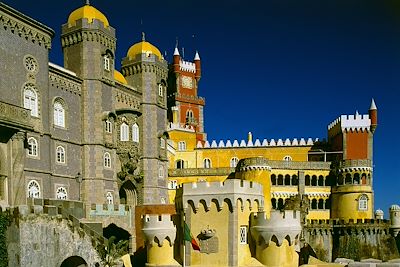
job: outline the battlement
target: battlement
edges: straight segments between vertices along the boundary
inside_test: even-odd
[[[251,233],[253,237],[256,241],[260,243],[264,243],[268,246],[269,241],[274,241],[278,246],[282,245],[283,240],[286,239],[291,246],[294,242],[296,238],[297,240],[301,231],[300,218],[300,211],[288,210],[283,211],[279,211],[273,210],[270,214],[269,220],[265,212],[252,213],[251,218],[250,216]]]
[[[179,65],[181,71],[184,71],[194,73],[196,72],[196,68],[195,63],[190,62],[182,60],[180,60]]]
[[[117,205],[113,205],[103,204],[104,205],[98,204],[93,204],[91,205],[91,209],[89,212],[89,216],[127,216],[129,213],[129,206],[121,204]]]
[[[247,141],[243,140],[239,141],[235,139],[232,143],[229,139],[225,142],[226,141],[220,140],[217,144],[217,140],[212,140],[210,145],[210,141],[205,141],[204,145],[200,140],[197,144],[197,148],[204,148],[202,149],[211,148],[237,148],[244,147],[242,148],[251,147],[271,147],[294,146],[312,146],[320,140],[318,138],[314,139],[310,138],[306,139],[302,138],[299,141],[296,137],[292,140],[286,138],[285,140],[281,139],[276,140],[271,138],[270,140],[264,139],[261,141],[257,138],[254,142],[251,140]]]
[[[381,219],[359,219],[355,220],[351,219],[347,220],[337,219],[329,219],[325,220],[321,219],[322,220],[307,220],[307,221],[306,225],[311,227],[315,226],[324,227],[352,227],[350,226],[357,227],[365,227],[365,228],[369,227],[384,226],[388,226],[390,221],[389,220]]]
[[[246,201],[249,203],[250,211],[253,207],[256,202],[259,209],[263,208],[264,204],[263,188],[261,184],[256,183],[243,180],[233,179],[229,179],[223,182],[202,182],[184,183],[177,189],[180,190],[180,194],[176,194],[182,198],[177,201],[178,208],[182,208],[187,209],[190,204],[195,211],[197,211],[200,205],[204,205],[205,210],[210,210],[212,202],[216,203],[219,211],[221,210],[225,201],[229,201],[229,204],[234,210],[239,200],[240,203],[240,207],[243,211]]]
[[[143,226],[142,230],[144,234],[146,242],[150,244],[154,241],[160,246],[162,246],[165,239],[169,240],[170,246],[173,246],[175,240],[176,234],[176,229],[173,222],[172,217],[170,214],[151,215],[147,214],[142,216],[142,220]]]
[[[361,115],[357,113],[354,115],[342,115],[328,125],[328,131],[335,130],[334,128],[336,128],[338,132],[339,130],[344,131],[370,131],[371,121],[368,114]]]
[[[176,130],[184,131],[189,132],[195,132],[195,130],[193,126],[182,123],[173,123],[171,122],[168,124],[167,131]]]
[[[268,159],[261,157],[251,157],[253,158],[249,158],[241,159],[238,163],[236,167],[236,171],[243,172],[241,171],[261,170],[271,170],[271,168],[269,165]]]

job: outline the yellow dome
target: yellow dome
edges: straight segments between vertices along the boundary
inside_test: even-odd
[[[109,23],[105,15],[95,8],[89,5],[85,5],[85,6],[79,8],[73,11],[69,16],[68,20],[68,24],[72,25],[76,25],[76,21],[80,19],[86,18],[90,24],[93,22],[93,19],[97,19],[103,22],[104,26],[104,27],[108,27]]]
[[[130,47],[126,56],[133,60],[136,56],[137,55],[144,53],[155,54],[160,60],[162,57],[160,51],[153,45],[148,42],[144,41],[142,41],[140,42],[135,44]]]
[[[126,85],[127,83],[126,79],[125,78],[119,71],[115,70],[114,71],[114,79],[119,82]]]

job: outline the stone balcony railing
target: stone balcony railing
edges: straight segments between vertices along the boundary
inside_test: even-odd
[[[32,127],[30,119],[30,111],[27,109],[14,105],[3,102],[0,102],[0,125],[2,125],[14,128],[31,129],[32,129]]]
[[[372,160],[368,159],[360,159],[358,160],[343,160],[340,165],[340,168],[346,168],[363,167],[372,167]]]

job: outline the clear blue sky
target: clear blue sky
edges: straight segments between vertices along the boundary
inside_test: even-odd
[[[117,44],[116,61],[117,67],[131,45],[140,41],[142,31],[146,31],[146,39],[158,47],[162,52],[167,51],[167,60],[171,58],[177,36],[180,47],[185,49],[185,59],[192,60],[196,49],[200,52],[203,73],[199,93],[206,98],[205,123],[208,139],[245,139],[248,131],[252,131],[254,138],[327,138],[327,125],[341,114],[368,113],[371,97],[375,98],[379,113],[379,123],[374,140],[374,171],[375,208],[382,208],[387,216],[389,205],[400,202],[400,158],[397,154],[400,150],[400,133],[398,104],[400,100],[400,2],[396,0],[357,1],[285,0],[235,0],[205,1],[181,0],[125,1],[92,0],[91,4],[104,13],[113,27],[117,30]],[[52,62],[62,65],[62,55],[60,45],[60,28],[67,20],[69,13],[83,4],[84,0],[38,0],[34,1],[18,0],[5,0],[4,2],[49,26],[55,30],[56,34],[50,56]]]

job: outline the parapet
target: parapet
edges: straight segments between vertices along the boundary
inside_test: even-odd
[[[221,140],[217,143],[217,140],[211,140],[211,145],[209,141],[205,141],[204,145],[200,142],[197,143],[197,148],[230,148],[235,147],[233,148],[244,147],[242,148],[251,147],[265,147],[298,146],[312,146],[320,140],[318,138],[314,139],[310,138],[306,139],[302,138],[299,141],[296,137],[292,140],[287,138],[284,140],[279,138],[276,142],[275,139],[270,139],[270,141],[264,138],[261,142],[258,138],[254,142],[251,140],[247,141],[243,140],[239,141],[235,139],[233,143],[228,139],[227,141]]]
[[[173,130],[177,130],[189,132],[195,132],[195,130],[193,126],[184,124],[182,123],[172,123],[172,122],[168,124],[167,130],[169,131]],[[200,144],[196,145],[199,146],[199,145]],[[201,143],[200,140],[199,142]]]
[[[223,182],[200,182],[186,183],[180,186],[178,190],[181,190],[181,194],[177,194],[177,196],[181,195],[182,199],[176,201],[179,208],[187,209],[189,205],[193,205],[193,209],[197,210],[201,204],[205,205],[205,209],[209,211],[212,202],[216,202],[219,211],[222,209],[224,201],[228,201],[228,203],[234,210],[239,199],[242,211],[247,200],[252,210],[253,206],[253,203],[257,203],[259,209],[263,209],[264,203],[263,188],[261,184],[249,181],[236,179],[229,179]]]
[[[274,241],[279,247],[285,238],[291,246],[299,236],[302,230],[300,222],[300,211],[288,210],[282,211],[278,211],[274,210],[270,212],[270,217],[268,220],[265,212],[252,213],[251,218],[250,216],[251,233],[253,237],[258,243],[259,245],[263,240],[267,246],[270,241]]]
[[[142,230],[144,234],[147,244],[151,244],[154,240],[159,246],[162,246],[164,239],[168,240],[171,247],[174,244],[176,236],[176,229],[172,220],[172,216],[170,214],[152,215],[147,214],[142,217],[143,226]]]
[[[124,204],[114,205],[103,204],[105,205],[99,204],[91,204],[91,209],[89,213],[89,216],[127,216],[129,213],[129,206],[123,205]]]
[[[342,115],[328,125],[328,131],[333,131],[334,133],[332,134],[336,134],[339,131],[370,131],[371,121],[368,114],[361,115],[357,113],[354,115]]]
[[[236,172],[250,171],[255,170],[271,170],[271,166],[270,166],[267,158],[259,157],[251,157],[253,158],[249,158],[241,159],[238,163],[236,167]]]
[[[195,63],[190,62],[182,60],[180,60],[179,65],[181,71],[184,71],[194,73],[196,72],[196,68]]]

